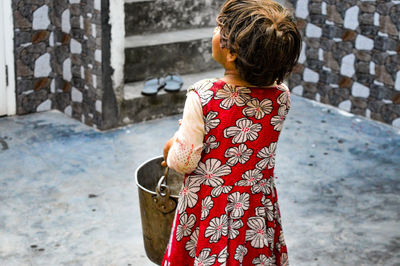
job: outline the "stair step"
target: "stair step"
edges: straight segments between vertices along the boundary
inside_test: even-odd
[[[127,4],[135,3],[148,2],[154,2],[157,0],[125,0],[124,3]]]
[[[213,27],[206,27],[208,28],[193,29],[170,32],[127,37],[125,41],[125,82],[130,82],[143,80],[149,77],[162,76],[171,73],[177,73],[184,74],[195,73],[217,68],[220,66],[212,59],[212,45],[211,43]]]
[[[180,42],[185,42],[204,39],[211,39],[213,31],[215,27],[205,27],[207,28],[192,29],[184,30],[169,32],[157,33],[146,35],[138,35],[130,36],[125,38],[125,48],[132,48],[150,46],[155,46],[165,44],[175,43]]]
[[[180,75],[183,81],[183,84],[181,90],[182,90],[186,91],[187,87],[191,85],[200,80],[208,78],[219,78],[223,77],[224,71],[222,68],[220,68],[213,70],[204,72],[188,74],[184,75]],[[145,81],[137,81],[139,82],[134,82],[125,84],[124,89],[124,100],[130,100],[136,98],[144,97],[145,96],[141,95],[141,90],[143,86],[144,82]],[[157,95],[167,94],[164,90],[160,90],[158,94]]]
[[[211,1],[207,0],[198,0],[194,1],[182,0],[144,0],[140,1],[136,0],[125,0],[125,28],[126,36],[136,35],[146,33],[162,32],[186,29],[212,26],[216,25],[215,19],[224,0],[215,0]]]
[[[220,68],[215,70],[185,75],[181,75],[184,83],[179,93],[167,93],[163,90],[160,90],[158,94],[154,96],[145,96],[141,95],[141,90],[143,86],[143,81],[125,84],[124,91],[124,98],[121,104],[120,115],[120,124],[126,124],[149,120],[163,117],[165,116],[177,114],[182,112],[186,96],[186,89],[192,84],[200,80],[207,78],[212,78],[223,77],[224,70]]]

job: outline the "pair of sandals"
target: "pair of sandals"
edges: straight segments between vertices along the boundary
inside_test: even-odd
[[[159,90],[163,89],[167,92],[173,93],[178,92],[179,92],[183,84],[182,78],[177,75],[170,74],[163,78],[157,77],[159,78],[154,78],[148,79],[144,82],[144,86],[141,92],[142,95],[149,96],[153,96],[157,94]]]

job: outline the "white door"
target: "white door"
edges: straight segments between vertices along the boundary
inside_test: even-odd
[[[1,14],[0,19],[0,33],[1,31],[0,38],[0,116],[8,114],[7,113],[7,85],[5,54],[5,31],[4,27],[5,25],[4,20],[4,16],[5,15]],[[3,12],[4,8],[1,8],[1,12]]]
[[[7,115],[12,115],[16,113],[15,92],[14,69],[14,52],[13,45],[14,47],[13,38],[13,22],[11,8],[11,0],[0,0],[0,116]]]

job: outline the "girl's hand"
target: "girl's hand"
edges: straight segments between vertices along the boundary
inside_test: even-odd
[[[164,159],[161,164],[161,166],[166,167],[167,167],[167,163],[166,163],[169,151],[175,139],[175,137],[173,137],[167,141],[164,147],[163,152]]]

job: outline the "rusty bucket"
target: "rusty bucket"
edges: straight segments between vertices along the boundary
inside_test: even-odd
[[[138,186],[140,209],[144,243],[146,254],[151,261],[160,265],[167,246],[173,221],[178,200],[178,195],[183,183],[184,176],[171,169],[160,167],[164,157],[160,156],[149,160],[140,165],[135,172],[136,185]]]

